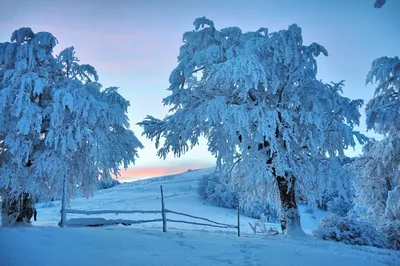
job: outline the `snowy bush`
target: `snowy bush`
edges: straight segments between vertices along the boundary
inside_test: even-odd
[[[257,218],[265,217],[266,220],[270,222],[278,222],[278,213],[274,207],[266,201],[262,202],[250,198],[247,193],[236,190],[230,185],[222,182],[218,173],[212,173],[201,177],[198,184],[198,194],[207,201],[218,206],[229,208],[237,208],[238,202],[240,205],[241,212],[248,217]]]
[[[260,219],[263,218],[267,221],[270,222],[278,222],[279,218],[277,210],[270,204],[266,201],[262,203],[258,201],[251,201],[241,200],[240,202],[240,206],[243,214],[249,217]]]
[[[99,190],[103,189],[107,189],[115,186],[120,184],[120,182],[118,180],[114,179],[101,179],[98,184],[98,188]]]
[[[229,208],[237,208],[238,202],[238,198],[237,194],[232,187],[227,184],[221,183],[218,173],[210,173],[212,174],[205,175],[200,178],[198,185],[198,194],[209,202],[218,206]]]
[[[212,180],[215,180],[213,174],[206,174],[208,175],[204,175],[199,179],[198,184],[197,192],[202,198],[206,199],[207,197],[207,192],[209,184],[211,184],[211,182],[215,182]]]
[[[400,250],[400,221],[390,221],[380,224],[379,228],[385,236],[386,237],[387,245],[388,248],[396,250]]]
[[[387,247],[385,238],[384,234],[377,230],[373,224],[363,221],[358,220],[354,218],[348,217],[342,217],[338,215],[333,214],[321,220],[318,226],[318,230],[314,231],[314,234],[319,238],[326,240],[333,240],[338,242],[342,242],[346,244],[357,245],[362,245],[378,247],[383,248]]]
[[[336,157],[331,157],[333,158],[326,159],[319,162],[319,171],[317,172],[319,176],[317,180],[315,192],[316,201],[316,205],[320,208],[324,210],[328,210],[328,203],[339,197],[343,199],[348,202],[352,202],[355,194],[352,183],[356,177],[353,173],[349,171],[344,168],[345,165],[355,161],[355,159],[347,157],[342,158]],[[310,201],[312,198],[306,202],[311,205],[314,203]]]
[[[346,216],[353,206],[353,205],[351,202],[347,201],[342,198],[338,197],[336,197],[327,203],[327,210],[332,213],[335,214],[336,214],[342,217]]]

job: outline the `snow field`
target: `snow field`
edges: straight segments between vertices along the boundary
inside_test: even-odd
[[[58,228],[60,202],[55,202],[48,204],[38,204],[38,220],[29,227],[0,228],[0,259],[2,266],[11,266],[94,265],[285,265],[363,265],[400,265],[400,252],[368,247],[350,246],[339,243],[317,240],[310,236],[299,239],[289,238],[282,235],[276,236],[254,235],[248,224],[255,220],[241,215],[241,225],[242,237],[238,238],[234,229],[222,229],[178,223],[167,223],[168,233],[162,233],[162,222],[126,226],[82,227]],[[214,169],[204,169],[187,172],[179,175],[156,178],[127,183],[105,190],[97,191],[92,199],[76,198],[71,203],[71,208],[82,210],[102,210],[109,209],[130,210],[134,209],[149,210],[161,210],[160,185],[163,185],[166,208],[172,210],[202,217],[229,224],[236,224],[236,211],[207,204],[197,194],[197,181],[203,175],[209,173]],[[121,214],[83,215],[69,214],[67,218],[99,217],[110,219],[147,219],[160,218],[160,215],[142,214]],[[301,206],[303,229],[309,233],[315,228],[318,218],[324,216],[323,211],[311,214],[305,212],[306,206]],[[178,218],[190,221],[191,219],[184,217],[176,217],[168,213],[167,218]],[[270,224],[278,228],[278,225]]]

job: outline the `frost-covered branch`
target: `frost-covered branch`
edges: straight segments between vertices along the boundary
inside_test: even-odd
[[[381,8],[386,2],[386,0],[376,0],[374,4],[374,7],[377,8]]]

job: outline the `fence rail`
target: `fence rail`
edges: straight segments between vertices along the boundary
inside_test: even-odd
[[[157,210],[101,210],[91,211],[72,209],[61,209],[61,220],[59,224],[61,227],[82,225],[87,226],[96,226],[116,224],[122,224],[126,225],[137,224],[152,222],[158,222],[162,221],[163,232],[167,232],[167,222],[188,224],[213,227],[217,228],[236,229],[238,237],[240,237],[240,208],[237,209],[237,225],[234,225],[222,223],[205,218],[171,210],[165,208],[165,204],[162,185],[160,186],[161,198],[161,211]],[[117,219],[91,218],[73,218],[66,221],[66,214],[81,214],[85,215],[102,214],[138,214],[136,213],[145,214],[161,214],[161,219],[141,220]],[[173,214],[203,221],[208,222],[208,223],[179,220],[167,218],[167,213]]]
[[[138,224],[154,222],[161,222],[162,220],[163,219],[142,220],[117,219],[109,219],[97,218],[93,219],[83,218],[73,218],[68,220],[67,220],[65,225],[68,226],[96,226],[113,225],[118,224],[127,225]]]
[[[95,214],[132,214],[136,213],[147,214],[154,214],[161,213],[161,211],[157,210],[109,210],[89,211],[81,210],[71,209],[66,209],[66,213],[77,214],[84,214],[88,215]]]
[[[196,225],[207,226],[219,228],[228,228],[237,229],[237,226],[231,225],[217,225],[201,223],[196,222],[192,222],[181,220],[167,219],[168,222],[171,222],[182,223]]]
[[[214,221],[209,219],[196,216],[187,214],[174,211],[166,209],[165,212],[188,217],[191,218],[192,218],[205,221],[216,224],[217,225],[224,226],[228,228],[237,228],[237,226],[235,225],[231,225]],[[208,224],[201,224],[204,225],[210,225]],[[179,221],[174,221],[177,222],[181,222]],[[167,220],[168,222],[168,219]]]

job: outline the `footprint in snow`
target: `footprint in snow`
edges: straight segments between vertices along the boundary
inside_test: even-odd
[[[196,248],[188,244],[183,241],[176,241],[176,244],[177,242],[180,246],[184,247],[188,247],[193,250]]]

